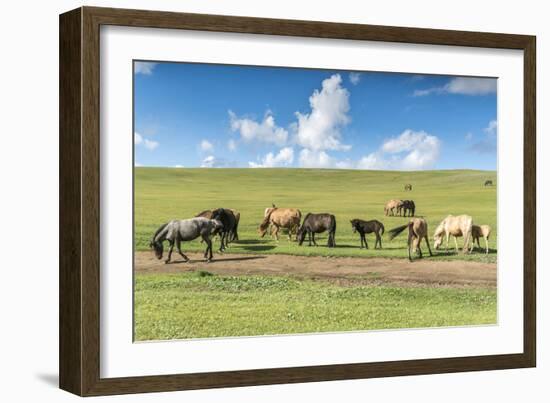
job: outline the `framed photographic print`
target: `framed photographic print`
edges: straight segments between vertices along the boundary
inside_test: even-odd
[[[535,288],[536,249],[535,36],[83,7],[60,15],[60,388],[83,396],[533,367],[536,361]]]

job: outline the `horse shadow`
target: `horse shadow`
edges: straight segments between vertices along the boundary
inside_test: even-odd
[[[269,240],[265,240],[261,239],[263,240],[242,240],[234,241],[235,244],[241,245],[260,244],[264,244],[269,242]]]
[[[246,257],[231,257],[223,258],[218,257],[214,258],[210,263],[222,262],[235,261],[243,261],[250,260],[263,259],[266,257],[264,256],[248,256]]]
[[[276,248],[276,246],[272,245],[248,245],[241,248],[248,251],[256,251],[254,252],[262,251],[266,251],[271,250]]]

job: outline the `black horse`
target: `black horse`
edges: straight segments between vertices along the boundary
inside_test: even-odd
[[[415,216],[415,202],[412,200],[403,200],[403,201],[401,209],[402,212],[404,217],[408,216],[410,217]]]
[[[238,223],[234,214],[230,209],[220,208],[212,211],[212,219],[220,221],[224,227],[219,231],[220,239],[221,239],[220,252],[225,250],[229,243],[234,240],[234,235],[237,230],[237,225]]]
[[[486,180],[484,184],[484,186],[493,186],[493,181],[491,180]]]
[[[363,242],[367,250],[368,246],[365,234],[369,234],[374,232],[376,237],[375,246],[375,250],[378,244],[381,250],[382,248],[381,234],[382,236],[385,230],[384,226],[380,221],[376,220],[365,221],[360,219],[354,219],[350,221],[354,233],[359,232],[360,236],[361,244],[361,248],[363,248]]]
[[[305,216],[303,223],[297,232],[296,238],[300,246],[302,245],[307,233],[309,241],[309,246],[313,243],[316,247],[315,234],[317,233],[321,233],[325,231],[329,232],[327,246],[332,247],[336,246],[335,242],[336,220],[335,215],[324,213],[317,214],[309,213]]]

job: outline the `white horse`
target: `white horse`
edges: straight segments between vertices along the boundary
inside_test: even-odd
[[[445,251],[448,252],[449,237],[453,234],[456,252],[458,253],[457,237],[462,236],[464,239],[463,252],[465,253],[468,251],[469,245],[472,235],[472,231],[473,221],[471,216],[467,215],[462,215],[456,216],[448,215],[439,225],[436,229],[434,235],[434,248],[437,250],[443,241],[443,234],[446,238],[446,244]],[[469,251],[470,253],[473,249],[473,244]]]

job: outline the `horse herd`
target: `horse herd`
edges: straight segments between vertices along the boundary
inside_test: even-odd
[[[200,238],[207,246],[203,257],[209,262],[212,258],[212,238],[216,235],[220,237],[220,252],[224,251],[231,242],[239,240],[238,231],[240,212],[225,207],[211,210],[204,210],[191,219],[173,220],[164,224],[156,230],[149,245],[154,251],[157,258],[162,260],[164,240],[169,242],[168,256],[164,263],[169,263],[175,246],[186,263],[189,259],[182,251],[180,243]],[[303,219],[301,211],[295,208],[279,208],[274,205],[264,210],[264,217],[258,228],[259,236],[264,237],[269,230],[272,237],[278,240],[280,229],[287,229],[289,241],[295,234],[295,239],[301,247],[307,235],[309,246],[317,246],[315,235],[326,232],[328,233],[327,247],[336,247],[336,217],[329,213],[307,213]],[[475,226],[472,217],[468,215],[453,216],[449,215],[439,224],[434,233],[434,248],[438,249],[446,238],[445,250],[447,253],[450,235],[454,237],[456,253],[458,253],[457,237],[464,237],[463,253],[472,252],[475,241],[480,248],[479,238],[484,238],[486,253],[488,253],[488,240],[492,229],[487,225]],[[424,238],[430,255],[432,254],[428,238],[428,223],[423,217],[414,217],[415,207],[413,200],[392,200],[384,207],[384,212],[392,215],[409,214],[410,218],[408,223],[392,229],[388,232],[390,241],[406,229],[408,229],[408,259],[412,260],[411,251],[422,257],[420,243]],[[375,249],[382,248],[382,236],[385,230],[383,223],[377,220],[364,220],[356,218],[350,221],[353,233],[358,233],[360,237],[360,248],[368,248],[366,234],[375,233]]]

